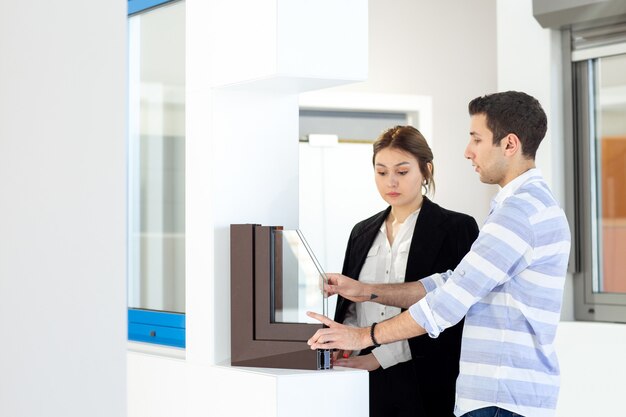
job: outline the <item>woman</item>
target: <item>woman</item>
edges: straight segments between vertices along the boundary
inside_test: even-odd
[[[414,281],[440,271],[455,268],[478,235],[478,228],[474,219],[467,215],[447,210],[429,200],[425,195],[434,190],[432,151],[421,133],[412,126],[397,126],[384,132],[375,142],[373,160],[376,186],[381,196],[389,205],[387,209],[355,225],[351,233],[347,247],[342,274],[366,282],[389,283]],[[462,325],[462,321],[436,339],[421,337],[358,352],[337,352],[336,365],[369,370],[370,416],[419,416],[432,417],[453,416],[456,378],[458,374]],[[366,327],[399,314],[401,309],[369,302],[357,303],[338,297],[335,321],[354,326]]]

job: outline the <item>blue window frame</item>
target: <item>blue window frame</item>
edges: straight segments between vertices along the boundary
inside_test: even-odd
[[[185,336],[185,314],[128,308],[128,339],[134,341],[152,343],[176,347],[185,348],[186,339]]]
[[[136,14],[161,5],[170,2],[174,0],[128,0],[128,15]]]

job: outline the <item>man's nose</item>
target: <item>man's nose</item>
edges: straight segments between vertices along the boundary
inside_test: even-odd
[[[469,145],[465,148],[464,153],[464,157],[467,159],[472,159],[472,155],[469,150]]]

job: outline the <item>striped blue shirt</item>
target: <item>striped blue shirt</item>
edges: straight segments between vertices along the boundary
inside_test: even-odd
[[[529,417],[552,417],[555,413],[559,388],[559,367],[554,347],[555,334],[560,317],[564,284],[570,248],[570,232],[564,213],[553,197],[538,169],[531,169],[502,188],[492,203],[492,210],[471,249],[455,270],[421,279],[428,295],[409,308],[411,316],[434,338],[442,331],[458,322],[465,316],[455,412],[457,416],[485,407],[496,406]]]

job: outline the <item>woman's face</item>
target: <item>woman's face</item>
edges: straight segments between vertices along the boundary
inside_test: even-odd
[[[423,179],[418,162],[413,155],[404,151],[393,148],[386,148],[381,150],[376,154],[374,165],[376,186],[382,198],[391,206],[400,208],[404,207],[419,206],[422,200],[421,188]]]

